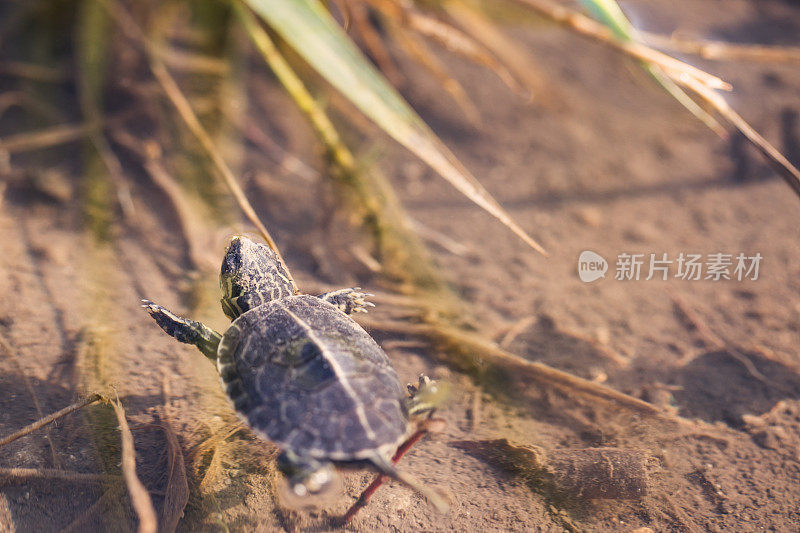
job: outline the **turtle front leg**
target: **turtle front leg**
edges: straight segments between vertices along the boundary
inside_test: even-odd
[[[332,304],[348,315],[357,312],[367,312],[369,307],[376,307],[373,303],[366,301],[366,298],[374,295],[360,292],[360,287],[348,288],[330,292],[319,295],[318,298]]]
[[[164,331],[181,342],[197,346],[204,355],[213,361],[217,360],[217,349],[221,340],[221,335],[200,322],[180,317],[160,306],[148,300],[142,300],[142,305]]]

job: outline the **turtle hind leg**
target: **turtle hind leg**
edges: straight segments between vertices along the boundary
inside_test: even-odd
[[[367,312],[369,307],[375,307],[373,303],[366,301],[367,297],[372,296],[371,294],[359,292],[361,288],[358,287],[354,288],[347,288],[322,294],[317,297],[333,305],[346,314],[352,314],[358,312]]]
[[[221,335],[199,322],[177,316],[163,307],[148,300],[142,300],[142,305],[154,319],[159,326],[168,334],[181,342],[196,345],[206,357],[215,361],[217,357],[217,349],[221,340]]]
[[[290,450],[285,450],[278,456],[277,463],[278,468],[288,479],[291,491],[296,497],[305,497],[311,495],[318,495],[326,493],[330,488],[335,487],[336,474],[331,462],[301,456]]]
[[[436,490],[426,487],[423,483],[407,473],[399,470],[388,460],[377,453],[368,459],[380,473],[404,484],[413,490],[424,496],[433,507],[442,514],[447,513],[449,509],[449,503]]]
[[[407,388],[409,396],[405,399],[406,407],[410,417],[417,417],[423,415],[432,415],[437,406],[441,404],[447,394],[447,388],[441,386],[439,382],[432,380],[424,374],[420,374],[417,385],[407,384]]]

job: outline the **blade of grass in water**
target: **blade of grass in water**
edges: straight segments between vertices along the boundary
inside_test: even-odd
[[[618,38],[626,40],[637,40],[638,36],[636,30],[615,0],[580,0],[581,4],[599,21],[606,25]],[[650,64],[643,64],[643,66],[662,87],[691,113],[722,138],[728,138],[727,131],[718,121],[701,107],[682,89],[661,70],[658,66]]]
[[[349,99],[361,111],[393,138],[423,160],[465,196],[494,216],[537,251],[546,255],[545,250],[517,224],[479,182],[458,160],[374,67],[370,64],[318,0],[243,0],[261,17],[323,77]]]
[[[580,0],[580,3],[598,20],[613,30],[618,37],[625,39],[632,39],[636,31],[635,29],[615,0]]]
[[[764,156],[793,190],[800,196],[800,170],[745,121],[714,89],[688,76],[676,76],[650,63],[648,68],[665,88],[691,111],[702,120],[703,116],[694,112],[691,106],[684,102],[683,98],[699,109],[696,103],[678,85],[684,85],[708,103],[724,118],[744,135]],[[583,4],[589,6],[592,11],[600,11],[600,17],[619,38],[638,42],[638,36],[632,26],[628,25],[631,29],[624,34],[618,33],[625,30],[625,24],[619,20],[624,15],[615,0],[580,0]],[[713,125],[723,128],[715,119]],[[704,110],[703,115],[711,117]],[[706,122],[713,129],[712,125]]]

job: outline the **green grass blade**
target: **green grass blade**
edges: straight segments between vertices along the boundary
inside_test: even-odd
[[[325,79],[350,100],[362,112],[393,138],[423,160],[459,191],[499,220],[533,248],[545,255],[544,249],[518,225],[480,183],[458,160],[385,79],[362,54],[318,0],[242,0],[255,12]]]
[[[584,7],[595,18],[610,28],[620,38],[630,40],[634,39],[635,33],[635,29],[615,0],[579,0]]]

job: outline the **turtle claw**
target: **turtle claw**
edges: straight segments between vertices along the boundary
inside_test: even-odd
[[[409,394],[412,398],[422,393],[426,389],[432,386],[436,387],[435,386],[435,381],[432,380],[427,376],[423,374],[419,374],[418,385],[415,385],[411,383],[407,383],[407,389]]]
[[[323,294],[318,297],[334,305],[346,314],[361,313],[366,313],[370,307],[375,307],[375,304],[366,300],[366,298],[374,296],[373,294],[360,292],[360,287],[348,288]]]
[[[156,319],[156,315],[163,311],[169,313],[164,308],[147,299],[141,299],[141,307],[147,310],[148,313]]]

